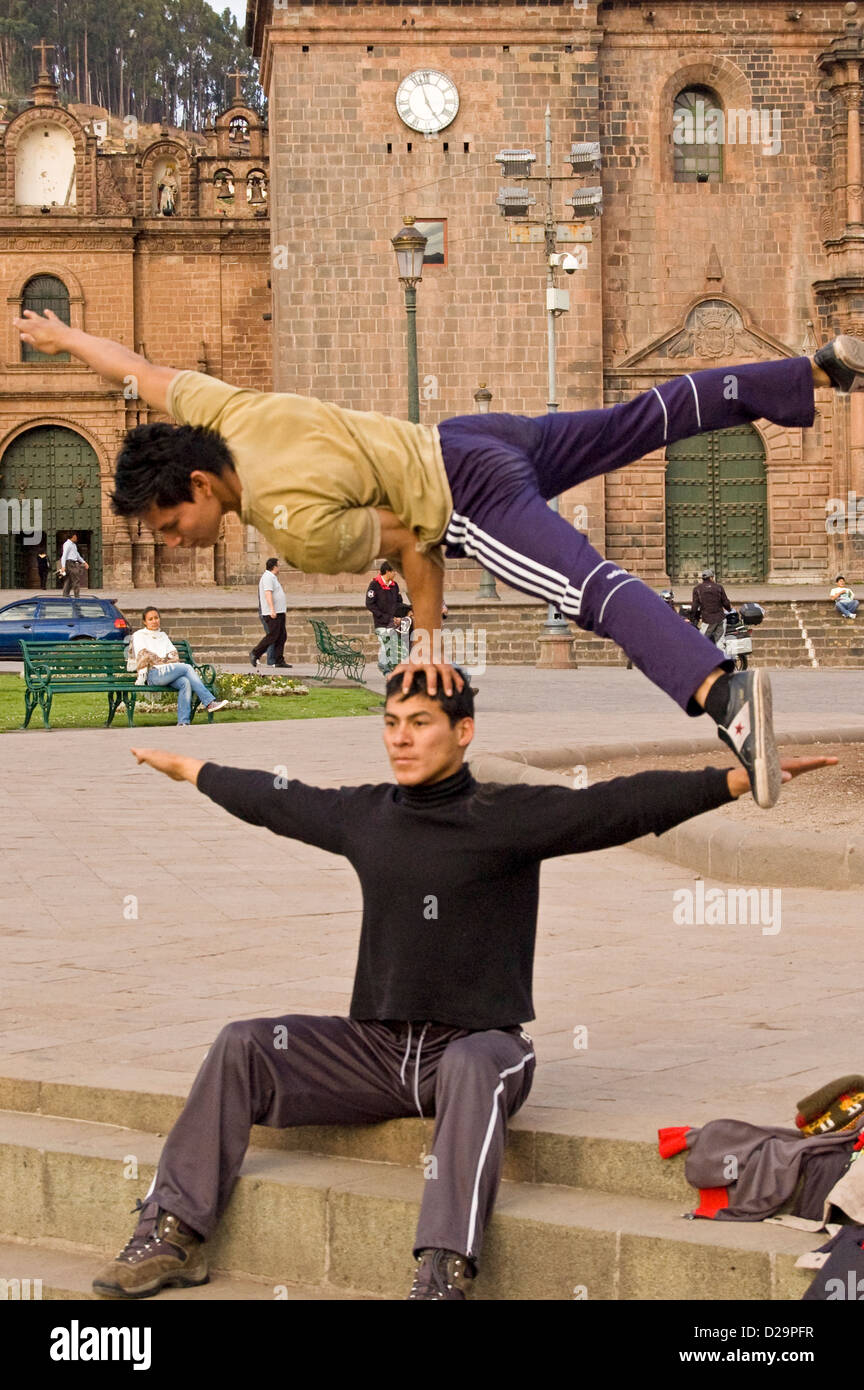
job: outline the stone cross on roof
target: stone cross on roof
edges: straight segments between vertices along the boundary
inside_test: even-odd
[[[40,43],[32,45],[34,50],[38,49],[41,53],[41,64],[40,75],[47,72],[50,76],[50,71],[47,66],[46,53],[48,49],[54,50],[57,46],[46,42],[43,37]]]
[[[248,73],[240,72],[228,72],[227,76],[234,79],[235,88],[232,101],[234,105],[240,105],[244,104],[243,97],[240,88],[240,79],[250,76]]]

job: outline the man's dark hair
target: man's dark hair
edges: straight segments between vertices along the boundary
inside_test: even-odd
[[[845,582],[845,576],[843,575],[838,575],[835,580],[835,584],[841,581]]]
[[[385,560],[381,562],[379,569],[379,573],[392,572],[392,566]]]
[[[389,678],[386,685],[385,702],[396,696],[403,700],[419,695],[423,695],[441,704],[452,728],[460,720],[467,717],[474,718],[474,696],[476,691],[471,688],[469,678],[466,672],[460,668],[456,668],[464,681],[463,689],[459,691],[454,687],[452,696],[447,696],[444,692],[441,676],[439,672],[435,694],[431,696],[428,693],[425,670],[419,669],[414,673],[407,695],[401,693],[403,674],[394,675]]]
[[[278,557],[271,557],[267,559],[265,567],[267,571],[271,571],[277,566],[279,562]]]
[[[145,622],[150,613],[155,613],[160,617],[159,610],[156,606],[152,605],[143,610],[142,615],[142,621]]]
[[[194,500],[189,476],[193,470],[198,470],[220,476],[234,467],[233,455],[218,432],[198,426],[180,426],[160,422],[138,426],[127,433],[115,465],[114,490],[110,495],[113,513],[122,516],[141,516],[153,506],[167,508]]]

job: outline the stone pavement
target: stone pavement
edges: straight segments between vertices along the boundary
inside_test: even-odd
[[[174,785],[135,763],[127,749],[142,742],[242,766],[288,769],[289,775],[326,785],[390,778],[375,718],[133,731],[20,732],[2,735],[2,1009],[0,1013],[0,1075],[184,1093],[217,1030],[230,1019],[295,1012],[344,1012],[349,1002],[361,900],[353,871],[339,859],[233,820],[191,787]],[[860,1024],[864,920],[859,893],[783,889],[781,932],[765,936],[758,925],[680,926],[673,922],[673,891],[694,884],[694,874],[626,847],[549,862],[544,868],[535,978],[536,1022],[531,1026],[540,1062],[529,1109],[546,1124],[603,1133],[648,1135],[657,1125],[695,1123],[724,1113],[769,1123],[791,1123],[796,1099],[827,1078],[864,1067],[854,1036]],[[527,668],[495,668],[478,677],[479,750],[711,733],[702,721],[691,721],[636,673],[615,669],[540,673]],[[827,728],[864,722],[860,673],[800,671],[775,674],[775,703],[788,727]]]

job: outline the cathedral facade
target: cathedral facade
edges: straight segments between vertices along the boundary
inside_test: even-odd
[[[864,97],[864,6],[814,0],[695,3],[670,0],[402,3],[398,0],[249,0],[246,25],[270,108],[273,387],[313,394],[349,407],[408,414],[405,312],[391,239],[409,216],[429,238],[417,300],[420,418],[426,422],[473,411],[483,383],[494,410],[539,415],[549,402],[546,226],[576,265],[553,273],[555,293],[569,293],[569,310],[556,316],[557,402],[561,410],[615,405],[673,375],[743,362],[807,355],[836,332],[864,332],[864,233],[861,114]],[[818,391],[816,426],[806,431],[759,423],[686,441],[564,495],[560,508],[603,552],[655,584],[686,583],[707,563],[726,581],[822,584],[839,569],[858,574],[864,546],[855,524],[855,498],[864,498],[864,401]],[[462,561],[452,583],[476,588],[478,573]],[[308,581],[321,589],[357,583],[321,577]],[[847,525],[827,523],[848,501]]]
[[[161,363],[203,371],[266,390],[271,380],[267,130],[255,112],[235,102],[202,134],[141,126],[131,117],[120,120],[97,107],[61,106],[52,74],[44,62],[30,105],[0,125],[0,290],[5,307],[0,379],[0,588],[38,588],[37,545],[32,544],[37,505],[52,571],[68,531],[77,530],[92,587],[238,583],[258,579],[262,553],[259,537],[231,516],[217,545],[207,552],[170,550],[140,525],[112,515],[108,497],[115,458],[125,430],[152,417],[130,383],[114,388],[75,360],[44,356],[20,342],[11,320],[25,309],[52,310],[67,322],[98,336],[113,338]]]

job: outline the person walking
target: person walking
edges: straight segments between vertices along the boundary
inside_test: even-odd
[[[76,531],[72,531],[63,546],[60,563],[60,570],[65,576],[63,588],[63,597],[72,595],[77,599],[80,595],[80,584],[89,565],[78,550],[77,543],[78,536]]]
[[[852,589],[847,584],[844,576],[838,575],[830,592],[830,598],[835,604],[836,611],[844,618],[854,620],[859,607],[859,602],[855,597]]]
[[[400,636],[396,616],[397,609],[402,605],[402,598],[393,568],[387,560],[380,563],[377,573],[373,577],[366,592],[365,604],[372,617],[373,625],[379,643],[378,666],[385,679],[396,668],[401,658]]]
[[[127,662],[130,668],[138,672],[137,684],[158,687],[169,687],[177,691],[177,726],[189,726],[192,716],[192,694],[196,696],[209,713],[214,713],[224,708],[228,702],[217,698],[203,683],[194,667],[181,661],[177,651],[167,634],[161,630],[161,618],[157,608],[152,606],[144,610],[142,617],[143,627],[134,633],[130,641]]]
[[[273,654],[272,666],[287,669],[291,665],[284,660],[284,649],[287,638],[286,625],[287,600],[278,576],[279,564],[278,556],[267,559],[258,587],[259,614],[265,629],[265,637],[250,653],[250,661],[254,670],[263,653]]]
[[[213,1235],[240,1173],[252,1124],[274,1127],[370,1123],[406,1116],[434,1117],[433,1180],[425,1183],[413,1248],[417,1266],[408,1301],[461,1301],[478,1268],[499,1185],[509,1120],[528,1098],[535,1070],[534,1044],[525,1026],[534,1016],[532,984],[541,866],[546,859],[597,850],[670,828],[749,792],[746,770],[649,771],[580,789],[559,786],[477,784],[464,758],[474,735],[474,693],[464,676],[461,690],[447,697],[439,681],[431,697],[425,671],[415,669],[407,696],[397,674],[387,683],[383,738],[396,783],[326,789],[152,749],[132,748],[138,763],[193,786],[233,817],[346,858],[360,878],[364,908],[349,1016],[295,1014],[227,1023],[208,1051],[180,1115],[166,1138],[151,1187],[138,1203],[139,1221],[123,1251],[94,1275],[94,1292],[120,1298],[149,1298],[166,1285],[197,1286],[209,1280],[205,1243]],[[834,757],[785,760],[782,780],[838,762]],[[398,847],[398,872],[382,873],[382,846]],[[381,1258],[373,1231],[366,1257],[373,1267]],[[423,908],[435,903],[434,923]],[[578,943],[578,909],[572,927]]]
[[[699,626],[708,640],[718,645],[724,639],[726,624],[726,612],[731,610],[732,606],[722,585],[716,582],[715,571],[709,567],[701,571],[701,581],[692,591],[691,623]]]
[[[605,558],[547,502],[569,489],[690,437],[763,419],[789,427],[810,428],[815,418],[814,387],[831,387],[844,394],[864,388],[864,340],[842,334],[809,356],[721,367],[686,374],[606,409],[550,413],[534,418],[498,413],[449,418],[431,427],[287,393],[263,393],[224,383],[201,373],[152,364],[129,348],[70,327],[51,312],[26,311],[12,320],[22,342],[50,355],[66,351],[118,384],[134,373],[141,399],[178,422],[142,424],[129,432],[117,460],[112,505],[116,515],[140,518],[169,545],[212,546],[228,511],[257,528],[289,563],[308,573],[364,573],[378,554],[398,558],[416,613],[415,642],[402,676],[407,690],[414,665],[453,690],[454,668],[434,657],[440,640],[444,558],[470,557],[513,587],[555,605],[567,619],[617,643],[641,671],[693,717],[705,713],[718,725],[718,735],[747,769],[754,798],[763,808],[775,804],[782,787],[767,671],[735,669],[695,627],[684,628],[660,597],[619,564]]]
[[[44,548],[37,553],[37,563],[40,586],[41,590],[47,590],[47,579],[50,566],[47,552]]]

